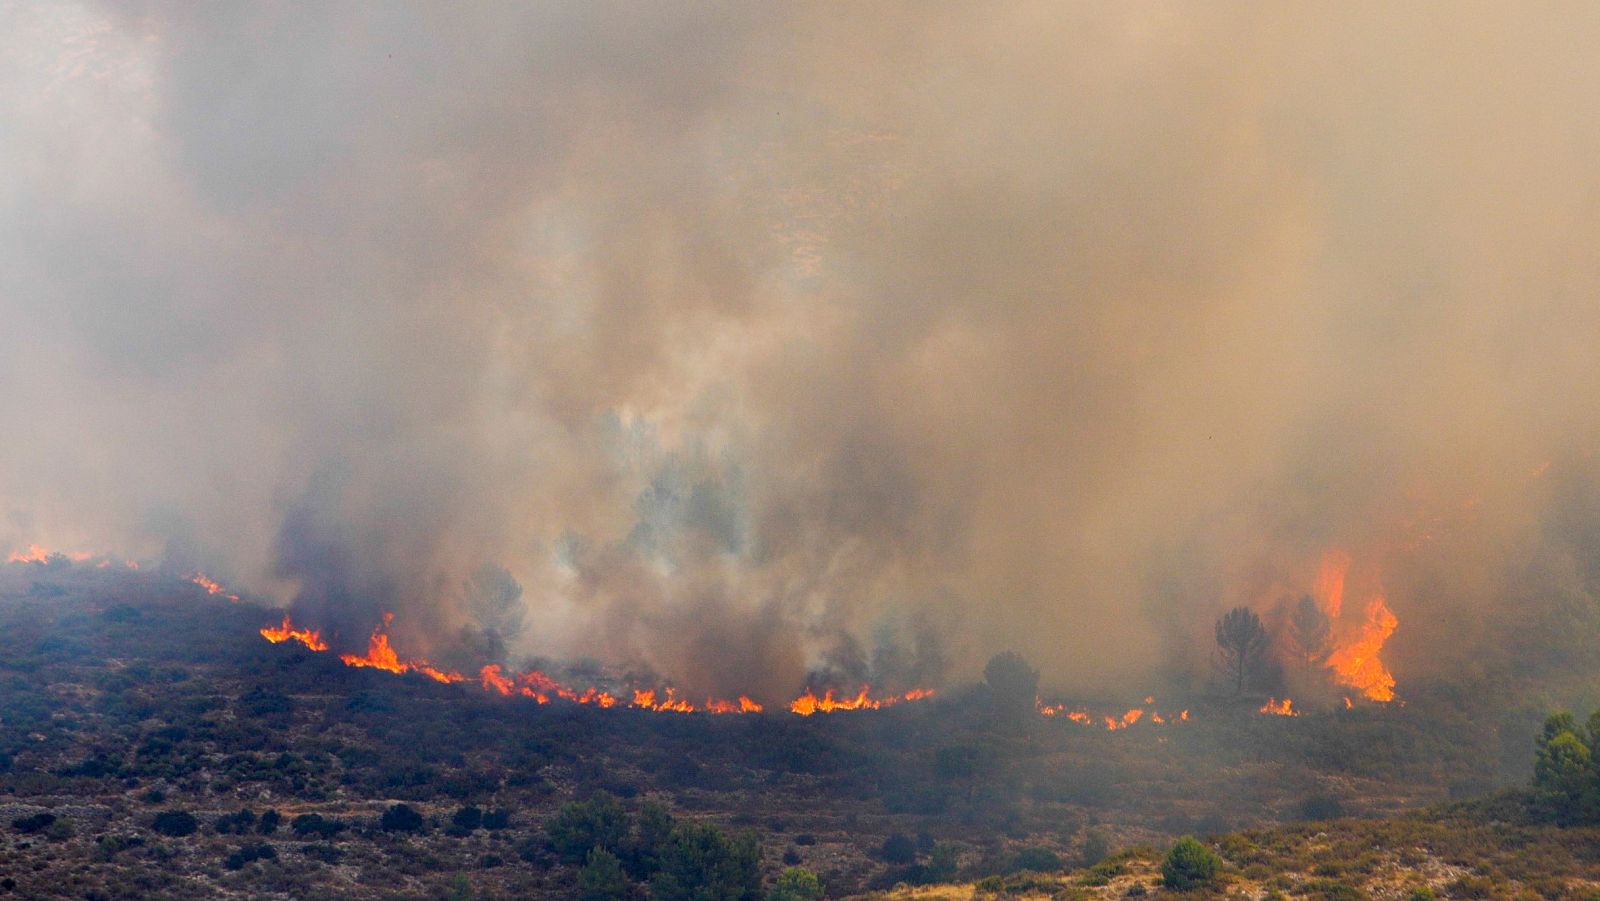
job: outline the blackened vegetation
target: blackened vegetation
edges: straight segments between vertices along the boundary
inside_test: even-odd
[[[1476,706],[1483,693],[1412,687],[1406,707],[1371,707],[1296,718],[1258,716],[1250,699],[1158,696],[1158,706],[1191,707],[1191,722],[1111,732],[1029,712],[1035,676],[1027,660],[1002,658],[981,685],[945,688],[936,699],[860,714],[707,717],[535,703],[485,694],[477,687],[345,667],[332,656],[262,641],[255,631],[272,612],[219,600],[203,608],[156,577],[67,572],[50,581],[61,591],[16,590],[0,597],[0,823],[0,868],[24,895],[203,896],[226,891],[330,897],[331,865],[357,876],[340,891],[373,897],[445,894],[459,877],[487,896],[599,896],[614,887],[661,894],[712,873],[747,887],[752,859],[766,890],[787,866],[813,871],[831,895],[878,885],[1005,873],[1018,864],[1093,859],[1124,845],[1333,810],[1366,814],[1527,779],[1527,738],[1538,720]]]

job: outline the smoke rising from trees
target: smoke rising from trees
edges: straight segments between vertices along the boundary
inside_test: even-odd
[[[1053,682],[1106,690],[1206,668],[1210,625],[1223,610],[1301,596],[1325,547],[1346,546],[1381,581],[1402,624],[1391,645],[1398,676],[1455,668],[1501,608],[1568,618],[1600,593],[1600,264],[1600,85],[1595,7],[1554,4],[1511,18],[1489,4],[1427,8],[1114,5],[683,5],[254,7],[62,4],[0,10],[0,317],[0,541],[182,559],[299,608],[353,646],[392,608],[397,642],[482,646],[486,653],[585,655],[669,674],[687,688],[786,697],[809,673],[894,659],[974,673],[994,651],[1015,647]],[[478,575],[503,567],[499,593]]]

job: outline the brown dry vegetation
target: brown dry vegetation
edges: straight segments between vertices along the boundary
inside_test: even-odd
[[[167,575],[14,565],[0,570],[0,884],[25,897],[229,896],[270,897],[562,897],[572,893],[577,871],[551,854],[543,825],[563,804],[607,790],[635,812],[647,799],[665,804],[675,816],[757,833],[768,878],[792,863],[816,870],[833,896],[941,877],[934,860],[955,860],[957,879],[1004,874],[1022,848],[1053,852],[1069,864],[1109,850],[1335,814],[1385,815],[1441,802],[1451,794],[1505,781],[1500,744],[1517,745],[1524,768],[1533,725],[1510,740],[1453,704],[1372,707],[1297,718],[1258,716],[1249,705],[1185,696],[1195,715],[1188,724],[1107,732],[1064,721],[998,717],[975,692],[950,688],[937,700],[876,712],[800,718],[786,714],[716,717],[595,709],[491,697],[475,687],[345,667],[331,656],[263,642],[255,630],[273,616],[261,607],[218,600]],[[1324,852],[1305,829],[1239,834],[1226,849],[1234,887],[1295,888],[1306,878],[1369,885],[1407,865],[1404,848],[1424,842],[1441,873],[1524,887],[1536,878],[1514,863],[1550,840],[1506,826],[1458,830],[1442,820],[1349,821]],[[217,830],[242,810],[279,812],[285,824],[270,836]],[[452,816],[466,805],[508,813],[504,829],[451,830]],[[407,803],[425,816],[422,831],[400,834],[379,829],[379,816],[394,803]],[[151,829],[163,811],[188,811],[200,826],[192,836],[166,836]],[[314,812],[345,826],[332,836],[296,835],[288,826],[294,816]],[[917,848],[908,863],[885,861],[879,849],[898,832]],[[1454,849],[1462,840],[1513,849],[1507,858]],[[1403,828],[1423,837],[1409,845],[1364,830]],[[11,824],[42,813],[57,819],[31,833]],[[1134,854],[1121,881],[1137,877],[1148,858]],[[951,748],[971,767],[950,767]]]

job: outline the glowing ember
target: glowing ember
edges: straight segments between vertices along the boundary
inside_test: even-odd
[[[1291,699],[1285,698],[1280,701],[1270,697],[1267,702],[1257,711],[1261,713],[1282,716],[1299,716],[1298,712],[1293,710],[1293,703]]]
[[[214,596],[223,596],[229,600],[236,601],[240,600],[240,595],[228,593],[224,587],[202,573],[197,573],[189,577],[188,581],[205,589],[208,594]]]
[[[281,627],[264,627],[259,630],[261,635],[268,641],[276,644],[292,639],[303,644],[309,649],[315,651],[328,651],[328,646],[321,638],[318,630],[302,629],[295,629],[289,616],[285,615],[282,622]]]

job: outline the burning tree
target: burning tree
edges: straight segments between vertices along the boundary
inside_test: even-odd
[[[1216,622],[1215,636],[1219,649],[1218,664],[1222,673],[1234,686],[1236,694],[1242,694],[1246,681],[1258,670],[1269,641],[1268,634],[1256,613],[1241,605],[1229,611]]]

